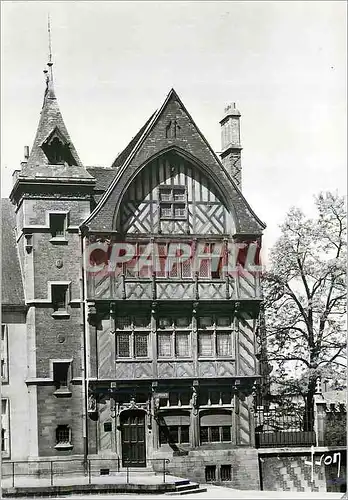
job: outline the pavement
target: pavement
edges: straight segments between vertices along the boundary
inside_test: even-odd
[[[147,500],[151,498],[154,500],[168,500],[171,498],[184,498],[200,500],[225,499],[235,500],[256,499],[277,499],[309,500],[313,499],[320,500],[338,500],[342,499],[343,493],[329,493],[291,492],[269,491],[254,491],[238,490],[216,486],[207,486],[207,492],[187,494],[183,496],[179,495],[170,495],[162,494],[158,495],[128,494],[89,495],[73,495],[56,497],[57,499],[68,498],[71,500],[81,500],[85,499],[92,500],[96,499],[115,500]],[[54,497],[40,497],[43,498],[56,498]]]
[[[207,492],[185,493],[184,498],[200,500],[213,499],[229,499],[233,500],[244,499],[276,499],[331,500],[341,500],[343,497],[343,493],[332,493],[322,492],[318,493],[306,492],[296,492],[240,490],[219,486],[201,484],[202,487],[207,489]],[[164,493],[156,494],[137,494],[133,493],[125,494],[90,494],[86,495],[82,493],[80,494],[64,495],[57,497],[49,496],[40,498],[68,498],[71,500],[82,500],[85,498],[89,500],[97,499],[118,500],[139,500],[143,499],[169,500],[169,498],[182,498],[182,495],[172,493],[169,495]],[[130,473],[129,482],[140,484],[158,484],[162,483],[163,479],[162,475],[149,474],[147,473],[142,474],[137,471],[137,473]],[[92,477],[92,484],[125,484],[127,481],[126,473],[120,472],[114,475]],[[24,486],[28,487],[43,486],[50,486],[50,478],[30,478],[21,476],[15,478],[15,486]],[[88,478],[81,476],[75,476],[72,482],[72,476],[54,477],[54,485],[88,484]],[[7,488],[12,486],[12,478],[2,478],[2,487]],[[172,483],[183,479],[170,475],[166,475],[166,483]]]

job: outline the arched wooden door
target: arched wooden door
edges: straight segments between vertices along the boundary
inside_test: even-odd
[[[145,412],[140,410],[131,410],[122,412],[120,417],[122,448],[122,466],[141,467],[146,467],[146,447],[145,424]]]

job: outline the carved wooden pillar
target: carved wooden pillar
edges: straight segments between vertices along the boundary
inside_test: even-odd
[[[196,379],[193,383],[192,391],[191,406],[190,422],[191,432],[191,447],[194,448],[199,446],[199,425],[198,402],[198,382]]]
[[[157,303],[153,302],[151,306],[151,319],[150,330],[151,328],[150,335],[150,346],[152,358],[152,375],[155,380],[158,376],[157,363],[157,342],[156,323],[157,307]]]
[[[233,327],[234,334],[233,337],[234,341],[235,357],[235,372],[237,376],[240,375],[240,353],[239,336],[240,338],[239,331],[239,320],[238,315],[240,310],[241,304],[240,302],[235,302],[234,306]]]
[[[150,407],[152,422],[152,440],[153,448],[154,450],[158,449],[159,445],[159,427],[156,415],[159,408],[159,400],[155,398],[155,394],[157,390],[157,387],[158,383],[156,382],[152,382],[152,386],[150,400]]]
[[[197,318],[198,310],[198,302],[194,302],[193,304],[192,317],[192,343],[191,347],[192,349],[193,371],[195,377],[199,377],[198,368],[198,322]]]

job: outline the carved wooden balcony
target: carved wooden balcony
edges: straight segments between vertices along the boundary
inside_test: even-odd
[[[88,299],[95,300],[130,300],[139,301],[164,300],[162,301],[175,300],[181,300],[220,301],[231,300],[235,301],[244,300],[261,300],[260,281],[260,275],[244,272],[237,276],[227,276],[222,279],[206,279],[197,277],[193,278],[159,278],[154,276],[151,278],[146,278],[126,277],[123,275],[115,277],[113,274],[96,274],[88,276]]]

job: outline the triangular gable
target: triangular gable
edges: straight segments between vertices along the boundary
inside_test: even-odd
[[[172,89],[162,106],[149,122],[123,164],[119,168],[115,177],[96,208],[84,223],[93,231],[112,231],[115,227],[114,220],[115,210],[130,180],[138,173],[142,166],[158,155],[173,148],[181,152],[201,165],[220,187],[234,214],[237,233],[261,234],[265,226],[256,216],[212,149],[207,141],[196,125],[175,91]]]
[[[43,141],[41,144],[41,148],[46,143],[50,142],[53,137],[53,136],[57,136],[61,141],[62,142],[66,144],[69,144],[69,142],[65,136],[61,131],[57,125],[48,135]]]

